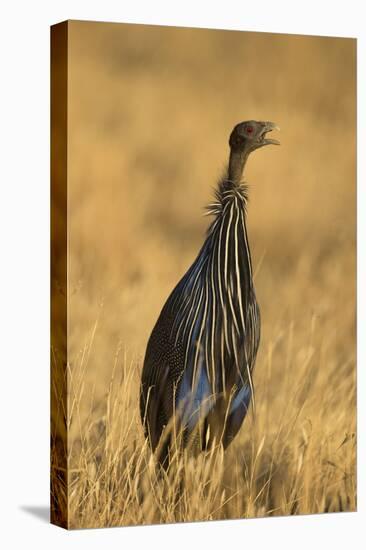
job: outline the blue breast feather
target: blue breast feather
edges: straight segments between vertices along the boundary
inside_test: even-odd
[[[177,410],[181,420],[183,428],[187,428],[189,432],[193,431],[200,419],[205,418],[215,405],[215,399],[205,369],[202,365],[198,370],[195,384],[192,389],[191,380],[192,376],[188,369],[183,376],[179,388],[177,398]],[[231,403],[228,416],[228,423],[227,427],[229,432],[236,432],[240,428],[248,409],[251,397],[251,391],[249,385],[245,385],[238,389]]]
[[[186,370],[181,381],[177,397],[177,409],[181,419],[182,427],[187,428],[189,432],[193,431],[198,422],[207,415],[214,405],[214,399],[209,381],[205,370],[202,366],[197,369],[196,380],[193,389],[191,383],[192,375],[189,368]]]

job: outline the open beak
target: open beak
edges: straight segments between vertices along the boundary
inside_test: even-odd
[[[266,137],[266,134],[272,131],[273,130],[277,130],[279,131],[280,129],[277,124],[267,121],[268,122],[263,122],[263,130],[261,134],[260,141],[260,145],[266,145],[270,144],[279,145],[280,143],[278,140]]]

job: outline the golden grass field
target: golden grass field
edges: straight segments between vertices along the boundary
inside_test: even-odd
[[[345,511],[356,510],[356,301],[356,105],[355,40],[237,32],[73,22],[69,24],[69,159],[68,169],[69,217],[68,447],[69,459],[68,521],[70,528],[141,524]],[[257,413],[249,413],[240,432],[225,454],[220,450],[196,458],[180,456],[167,476],[159,477],[141,428],[138,406],[140,374],[147,340],[165,299],[198,253],[210,220],[202,215],[228,159],[228,136],[235,123],[246,119],[273,120],[281,126],[281,147],[268,147],[251,155],[245,178],[249,186],[248,228],[255,274],[256,291],[262,314],[262,337],[254,375]]]

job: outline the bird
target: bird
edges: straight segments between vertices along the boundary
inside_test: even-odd
[[[269,144],[279,145],[279,140],[268,138],[267,133],[280,128],[273,122],[249,120],[236,124],[229,137],[229,158],[227,168],[217,184],[214,201],[207,207],[207,213],[213,217],[202,246],[195,260],[171,292],[164,305],[148,340],[141,376],[140,395],[140,414],[145,436],[161,464],[168,465],[176,445],[179,432],[181,448],[192,448],[201,452],[220,444],[225,450],[238,433],[251,403],[254,408],[253,372],[260,340],[261,320],[253,282],[253,273],[247,226],[248,187],[243,180],[243,173],[249,154]]]

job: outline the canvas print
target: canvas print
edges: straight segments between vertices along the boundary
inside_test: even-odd
[[[356,511],[356,43],[355,39],[94,22],[68,21],[51,27],[51,522],[72,529]]]

